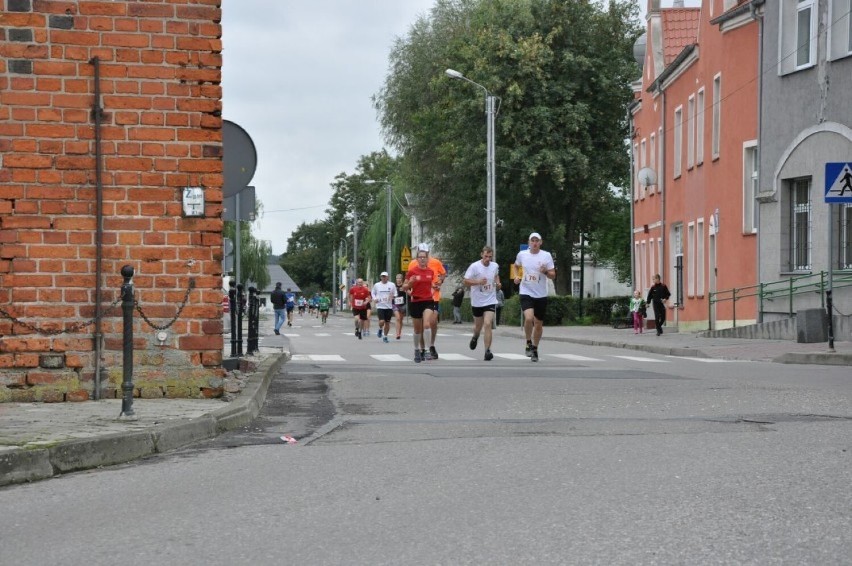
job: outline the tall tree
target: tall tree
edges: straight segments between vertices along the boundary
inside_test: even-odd
[[[288,239],[287,251],[280,256],[280,265],[294,281],[305,292],[331,289],[333,268],[332,261],[335,242],[331,237],[332,231],[331,226],[327,220],[320,220],[309,224],[303,223],[296,228]]]
[[[267,268],[267,259],[272,252],[271,245],[268,241],[256,239],[251,230],[251,222],[240,222],[240,279],[239,283],[246,284],[253,281],[261,290],[270,284],[270,278]],[[235,241],[237,223],[232,221],[225,221],[223,233],[226,238]],[[258,203],[258,212],[262,209],[262,205]],[[261,216],[257,213],[256,217]]]
[[[417,20],[406,37],[397,41],[390,56],[390,71],[382,89],[374,99],[387,140],[402,153],[401,175],[422,204],[417,214],[428,222],[445,257],[460,265],[476,257],[484,241],[485,168],[486,136],[482,90],[444,76],[444,69],[453,67],[500,98],[496,130],[496,213],[503,226],[497,233],[497,257],[505,269],[532,230],[543,233],[546,248],[555,253],[561,270],[570,272],[573,247],[580,233],[594,228],[609,211],[602,206],[611,184],[622,185],[628,172],[625,108],[633,95],[629,86],[637,71],[631,49],[638,32],[635,3],[630,0],[613,0],[605,7],[596,2],[553,0],[439,0],[429,15]],[[570,277],[558,278],[559,293],[569,290]]]

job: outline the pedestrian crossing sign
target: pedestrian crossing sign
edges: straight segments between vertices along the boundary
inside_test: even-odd
[[[826,163],[825,170],[825,203],[852,203],[852,162],[835,162],[833,163]]]

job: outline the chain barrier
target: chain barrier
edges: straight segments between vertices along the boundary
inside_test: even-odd
[[[10,314],[0,305],[0,316],[9,320],[14,324],[25,328],[33,333],[48,336],[56,336],[65,333],[74,333],[94,323],[96,319],[92,318],[88,320],[75,323],[68,327],[60,329],[43,329]],[[161,326],[152,322],[143,311],[137,300],[134,300],[134,307],[146,323],[156,330],[163,330],[167,329],[177,321],[186,305],[188,301],[190,293],[195,287],[195,279],[190,279],[189,286],[175,316],[166,324]],[[116,307],[121,303],[122,299],[121,294],[105,309],[104,313]]]

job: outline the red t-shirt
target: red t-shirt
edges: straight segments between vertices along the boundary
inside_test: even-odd
[[[433,291],[432,287],[435,276],[434,271],[427,267],[422,269],[417,262],[412,262],[412,267],[409,268],[406,278],[408,280],[411,291],[411,302],[433,301]]]
[[[366,310],[370,304],[371,294],[370,290],[360,285],[356,285],[350,289],[349,293],[350,299],[350,304],[353,310]]]

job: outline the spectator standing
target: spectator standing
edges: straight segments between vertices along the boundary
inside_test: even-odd
[[[499,327],[501,320],[501,316],[505,301],[505,296],[501,286],[497,288],[496,295],[497,302],[495,318],[495,325]]]
[[[454,317],[453,324],[461,324],[462,322],[461,308],[463,303],[465,291],[463,286],[458,286],[452,295],[453,317]]]
[[[280,335],[280,328],[284,323],[286,316],[286,298],[282,288],[282,282],[277,282],[273,291],[270,295],[270,301],[273,307],[274,313],[274,331],[275,335]]]
[[[633,296],[630,300],[630,309],[633,319],[633,326],[635,334],[643,333],[643,308],[646,303],[641,297],[640,291],[638,289],[634,291]]]

